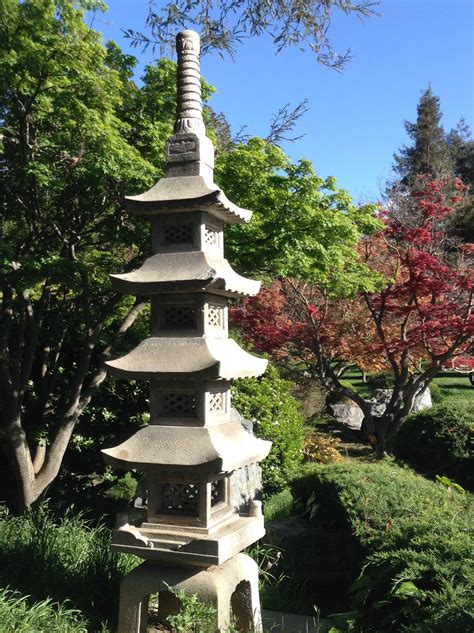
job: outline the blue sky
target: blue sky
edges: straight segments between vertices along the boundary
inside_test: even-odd
[[[431,83],[433,92],[440,97],[445,130],[454,127],[461,116],[474,128],[474,0],[382,0],[379,9],[381,16],[361,21],[356,18],[339,15],[334,19],[329,34],[334,47],[341,52],[350,47],[354,57],[341,74],[318,65],[311,54],[289,49],[277,54],[271,42],[263,38],[248,40],[238,48],[235,59],[207,56],[202,61],[202,75],[219,90],[210,103],[216,111],[223,111],[235,131],[245,124],[250,135],[266,135],[271,115],[288,102],[296,105],[305,98],[309,99],[309,110],[299,122],[296,134],[306,134],[300,141],[284,144],[284,150],[295,160],[303,156],[312,160],[319,174],[335,176],[340,186],[349,190],[357,201],[376,201],[391,170],[393,153],[407,141],[403,120],[415,120],[417,103],[422,91]],[[153,60],[151,52],[142,55],[139,49],[129,50],[129,41],[124,38],[121,29],[130,28],[146,32],[147,0],[109,0],[109,13],[95,16],[93,28],[103,32],[105,39],[114,39],[123,49],[140,57],[142,65]]]

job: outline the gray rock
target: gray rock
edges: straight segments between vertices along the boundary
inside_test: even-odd
[[[364,416],[362,410],[355,404],[340,403],[329,405],[330,411],[336,421],[346,426],[352,430],[360,430]]]
[[[373,399],[372,397],[371,401],[377,404],[388,404],[392,396],[393,391],[394,390],[390,389],[379,388],[374,390]]]
[[[330,414],[340,423],[352,430],[360,430],[361,428],[364,416],[362,410],[355,404],[347,403],[329,404]],[[375,389],[372,399],[366,400],[371,406],[371,411],[372,415],[378,417],[383,415],[392,395],[393,389]],[[416,396],[412,410],[415,413],[432,406],[432,401],[429,387]]]
[[[416,396],[412,410],[413,413],[432,407],[432,403],[431,392],[428,386],[424,391],[420,393]]]

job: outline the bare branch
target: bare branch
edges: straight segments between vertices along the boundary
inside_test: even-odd
[[[305,99],[292,109],[290,109],[290,104],[288,103],[279,109],[277,113],[272,117],[270,125],[270,130],[265,140],[270,144],[277,145],[283,141],[294,142],[304,137],[305,134],[294,136],[287,136],[288,133],[293,131],[300,118],[308,111],[308,99]]]

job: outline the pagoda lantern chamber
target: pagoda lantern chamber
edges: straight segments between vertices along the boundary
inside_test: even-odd
[[[174,133],[166,143],[166,174],[150,191],[124,199],[127,212],[151,219],[151,255],[137,271],[112,276],[112,283],[120,292],[151,298],[151,336],[122,358],[107,363],[110,372],[116,377],[150,382],[150,423],[118,446],[103,451],[105,461],[114,468],[143,471],[147,482],[147,518],[139,525],[130,524],[126,512],[118,515],[112,541],[113,550],[135,554],[145,560],[122,581],[118,633],[144,633],[147,629],[148,597],[158,592],[158,613],[163,619],[170,606],[169,586],[196,595],[217,608],[217,631],[224,631],[232,618],[242,632],[260,627],[257,565],[241,551],[265,535],[260,501],[252,501],[248,515],[235,511],[232,497],[231,474],[238,469],[258,462],[267,456],[271,445],[244,430],[240,422],[230,415],[232,381],[237,378],[258,376],[265,371],[266,362],[247,353],[228,337],[228,300],[258,293],[260,283],[237,275],[223,256],[223,224],[249,223],[252,213],[233,204],[213,181],[214,151],[203,124],[199,62],[199,34],[188,30],[177,35],[178,68],[177,77],[177,109]]]

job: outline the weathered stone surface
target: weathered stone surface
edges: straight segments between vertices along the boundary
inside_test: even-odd
[[[345,403],[329,404],[329,409],[335,420],[352,430],[360,430],[364,416],[362,410],[357,405]]]
[[[221,424],[205,427],[148,425],[140,430],[120,445],[102,451],[105,461],[113,467],[127,469],[131,467],[142,469],[153,467],[186,469],[190,473],[210,473],[231,472],[244,465],[263,459],[269,452],[272,443],[256,438],[244,430],[240,424],[233,422],[226,422]]]
[[[120,378],[147,380],[182,380],[185,376],[187,380],[228,379],[259,376],[265,371],[268,361],[253,356],[244,350],[232,339],[217,339],[197,337],[165,338],[153,337],[145,340],[124,357],[106,363],[112,374]]]
[[[417,395],[412,409],[413,413],[432,407],[432,402],[431,393],[429,387],[422,392],[422,393]]]
[[[231,476],[231,480],[233,507],[237,512],[249,513],[251,502],[255,499],[260,498],[262,487],[262,470],[258,462],[254,462],[242,468],[237,469]],[[253,423],[243,418],[235,408],[231,408],[231,413],[230,417],[231,421],[240,424],[244,430],[253,436]]]
[[[223,257],[206,252],[196,251],[191,252],[161,253],[154,255],[146,260],[142,267],[130,273],[111,275],[112,284],[119,291],[135,295],[147,295],[161,293],[181,291],[189,292],[199,290],[216,293],[226,296],[238,296],[242,294],[253,296],[258,293],[261,285],[259,281],[247,279],[237,274]]]
[[[232,604],[239,622],[260,625],[256,563],[238,553],[265,534],[261,502],[252,499],[246,515],[235,510],[230,477],[236,470],[243,486],[236,501],[241,506],[255,494],[255,473],[246,467],[266,457],[272,444],[254,437],[238,419],[230,419],[230,388],[232,379],[261,375],[268,361],[251,356],[227,336],[228,297],[257,293],[260,283],[238,276],[223,257],[223,225],[249,222],[252,213],[231,203],[213,180],[214,157],[212,144],[204,133],[199,70],[199,35],[186,31],[177,37],[178,65],[177,79],[178,103],[174,134],[167,142],[166,176],[147,192],[126,198],[126,210],[151,217],[151,257],[135,272],[113,276],[113,282],[121,291],[151,297],[151,335],[126,356],[106,363],[111,372],[119,377],[150,381],[150,424],[116,447],[104,451],[106,462],[118,468],[138,468],[146,474],[146,520],[135,526],[122,516],[113,534],[112,549],[137,555],[149,562],[132,572],[122,584],[119,633],[144,633],[147,594],[172,587],[189,590],[217,606],[219,631],[228,625]],[[205,572],[190,568],[208,568]]]
[[[148,601],[151,594],[169,591],[169,586],[191,595],[197,595],[199,599],[215,607],[217,620],[216,625],[218,633],[225,633],[231,622],[233,606],[237,620],[257,631],[261,629],[261,615],[258,591],[258,565],[246,554],[238,554],[222,565],[210,567],[204,570],[195,570],[157,566],[147,562],[134,569],[122,582],[120,593],[120,613],[117,633],[143,633],[147,630],[148,610]],[[165,598],[164,611],[173,606]],[[175,604],[175,609],[180,606]]]
[[[220,565],[265,535],[263,519],[260,512],[260,516],[239,516],[235,514],[229,516],[211,529],[172,524],[167,525],[151,523],[143,523],[138,530],[142,539],[138,539],[136,534],[130,534],[124,529],[114,530],[112,541],[112,550],[135,555],[144,559],[167,565],[203,567],[208,567],[212,565]],[[148,544],[142,543],[145,538]]]
[[[164,178],[148,191],[141,195],[125,197],[125,210],[133,214],[153,216],[164,213],[177,212],[181,213],[190,211],[203,210],[223,221],[230,224],[241,224],[250,222],[252,214],[249,210],[240,208],[229,200],[217,185],[202,176],[179,176],[171,178]]]

